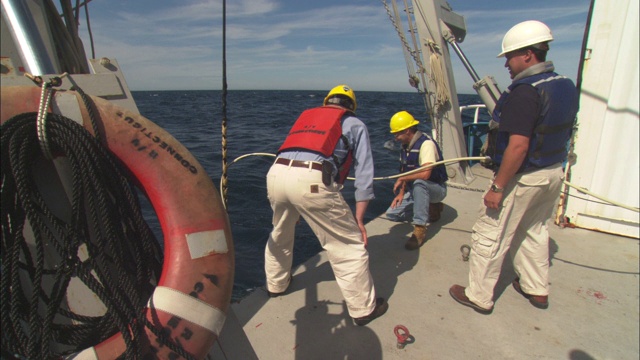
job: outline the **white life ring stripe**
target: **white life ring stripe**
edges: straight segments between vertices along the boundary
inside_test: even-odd
[[[166,312],[198,325],[212,332],[218,336],[224,324],[226,317],[224,312],[200,300],[172,288],[161,286],[157,286],[148,303],[148,307]]]
[[[195,259],[207,256],[215,253],[219,254],[228,252],[228,248],[224,230],[213,230],[200,232],[196,233],[186,234],[186,239],[191,257],[191,259]]]
[[[63,358],[66,360],[98,360],[98,357],[94,347],[84,349],[82,352],[72,354]]]

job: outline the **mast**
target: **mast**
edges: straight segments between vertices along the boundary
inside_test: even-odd
[[[429,98],[426,103],[431,105],[428,111],[431,118],[436,139],[443,153],[445,159],[466,157],[467,153],[457,94],[448,45],[445,36],[453,35],[457,42],[462,42],[466,34],[466,26],[464,18],[458,14],[454,13],[446,1],[440,0],[413,0],[415,26],[420,39],[419,45],[423,60],[424,70],[428,75],[430,83],[424,96]],[[449,181],[454,183],[467,184],[473,180],[473,175],[467,162],[458,162],[447,166]]]
[[[409,6],[409,0],[403,0],[407,19],[403,21],[396,0],[387,3],[387,0],[382,0],[389,16],[401,40],[409,77],[409,84],[417,89],[422,96],[432,125],[433,137],[441,148],[445,159],[456,159],[466,157],[467,153],[457,94],[450,58],[448,43],[457,46],[457,42],[462,42],[466,34],[466,25],[463,17],[453,12],[448,3],[442,0],[413,0]],[[473,180],[473,175],[467,162],[452,162],[447,168],[449,182],[467,185]],[[407,23],[410,40],[406,37],[404,27]]]

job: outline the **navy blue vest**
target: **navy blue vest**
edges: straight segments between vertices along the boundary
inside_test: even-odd
[[[518,172],[538,168],[542,168],[565,161],[568,151],[568,142],[571,136],[578,109],[578,91],[571,80],[554,72],[545,72],[514,81],[499,99],[493,113],[493,120],[499,123],[501,110],[505,100],[516,86],[534,86],[540,97],[540,110],[538,119],[529,143],[528,154]],[[497,164],[501,163],[509,138],[509,133],[503,132],[498,128],[495,153],[492,157]]]
[[[401,168],[400,170],[402,173],[413,170],[420,167],[419,160],[419,154],[422,144],[426,141],[432,141],[432,139],[423,133],[414,144],[411,149],[407,149],[403,148],[400,153]],[[442,185],[448,179],[445,166],[442,164],[433,168],[429,179],[428,180]],[[437,151],[438,159],[435,160],[440,162],[443,158],[441,151],[437,143],[434,141]]]

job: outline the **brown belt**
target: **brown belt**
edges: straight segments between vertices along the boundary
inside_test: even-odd
[[[320,171],[322,171],[322,164],[320,163],[315,162],[311,161],[306,161],[292,160],[284,158],[277,158],[275,162],[277,164],[285,165],[294,167],[309,168]]]

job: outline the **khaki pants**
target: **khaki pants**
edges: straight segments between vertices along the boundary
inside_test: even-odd
[[[545,296],[549,293],[548,283],[549,261],[549,243],[548,224],[556,205],[562,183],[563,172],[560,164],[527,173],[516,175],[505,188],[503,200],[500,209],[490,209],[482,204],[479,217],[472,230],[472,250],[470,257],[469,285],[464,293],[473,302],[487,309],[494,307],[493,292],[499,277],[505,255],[510,251],[515,271],[519,278],[522,290],[527,294]]]
[[[309,225],[326,251],[338,285],[346,302],[350,317],[362,317],[368,315],[374,310],[376,296],[372,278],[369,269],[369,254],[365,247],[361,234],[351,210],[340,193],[341,185],[335,183],[330,186],[323,185],[321,171],[305,168],[291,167],[286,165],[274,164],[267,173],[267,192],[273,212],[273,227],[265,251],[265,268],[268,290],[275,293],[284,291],[288,285],[292,263],[295,225],[301,215]]]

